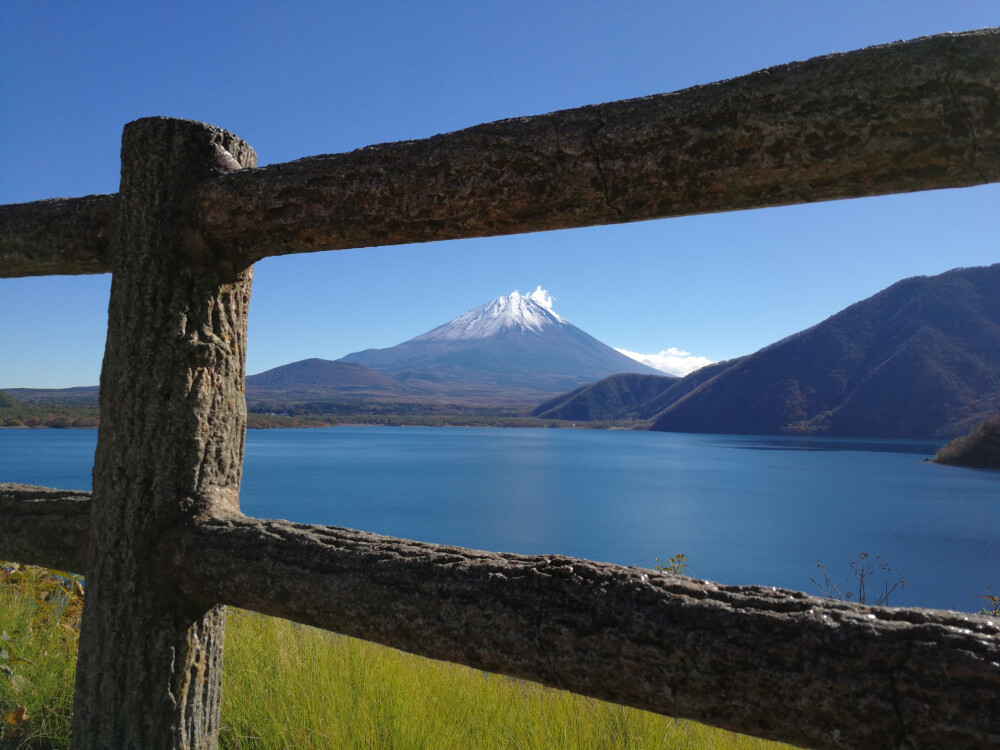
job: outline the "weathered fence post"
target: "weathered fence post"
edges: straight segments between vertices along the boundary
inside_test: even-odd
[[[248,145],[225,131],[193,122],[151,117],[128,124],[124,130],[117,241],[100,399],[101,423],[93,477],[93,495],[86,575],[87,603],[81,630],[73,732],[74,748],[208,748],[217,744],[224,607],[197,604],[179,590],[170,562],[181,528],[219,503],[238,507],[245,425],[243,389],[247,313],[253,269],[236,271],[213,253],[187,218],[186,196],[199,182],[231,169],[255,165],[256,155]]]

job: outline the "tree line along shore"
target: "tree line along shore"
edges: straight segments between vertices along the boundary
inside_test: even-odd
[[[248,428],[261,429],[324,427],[347,425],[503,427],[620,429],[646,429],[649,423],[638,420],[617,420],[580,422],[532,417],[515,408],[502,409],[444,405],[431,408],[414,408],[420,405],[406,404],[353,405],[339,404],[326,410],[317,405],[286,406],[281,412],[269,411],[266,406],[248,409]],[[67,403],[55,401],[31,402],[18,399],[0,390],[0,428],[96,428],[100,425],[98,406]],[[937,451],[933,461],[942,464],[982,468],[1000,468],[1000,415],[977,424],[968,434],[955,438]]]

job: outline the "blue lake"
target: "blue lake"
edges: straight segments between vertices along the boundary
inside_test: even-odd
[[[1000,589],[1000,472],[938,466],[924,461],[938,446],[933,442],[699,435],[642,432],[536,429],[339,427],[326,429],[249,431],[241,503],[246,514],[362,529],[390,535],[477,548],[535,554],[555,553],[647,567],[680,552],[689,558],[688,574],[728,583],[756,583],[817,592],[810,578],[819,578],[818,560],[839,584],[849,577],[848,562],[862,552],[877,555],[907,581],[891,598],[891,604],[975,610],[983,603],[974,598],[989,585]],[[95,430],[0,430],[0,480],[69,488],[89,488]]]

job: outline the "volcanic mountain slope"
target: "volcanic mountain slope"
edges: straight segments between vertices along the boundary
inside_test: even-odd
[[[623,355],[584,332],[555,313],[538,294],[522,295],[515,292],[478,307],[433,330],[390,348],[365,350],[347,355],[338,362],[363,364],[384,374],[414,390],[429,393],[445,393],[458,397],[484,397],[528,403],[622,372],[662,374]]]
[[[304,401],[320,399],[358,399],[368,397],[400,397],[412,394],[406,386],[370,368],[357,364],[312,358],[280,366],[246,378],[246,393],[248,401],[271,398]]]
[[[1000,264],[987,267],[958,269],[937,276],[908,278],[814,326],[731,364],[661,410],[651,429],[669,431],[763,434],[811,434],[908,438],[950,437],[965,432],[978,421],[1000,411]]]

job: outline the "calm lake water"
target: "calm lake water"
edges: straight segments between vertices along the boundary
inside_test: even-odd
[[[933,442],[699,435],[642,432],[536,429],[340,427],[325,429],[249,431],[241,503],[246,514],[347,527],[427,541],[527,554],[554,553],[649,567],[681,551],[689,558],[688,574],[728,583],[774,585],[816,593],[817,561],[840,583],[849,576],[848,563],[862,551],[879,556],[906,579],[906,588],[892,595],[891,604],[975,611],[983,604],[973,597],[990,585],[1000,590],[1000,472],[945,467],[923,462],[938,446]],[[0,430],[0,481],[89,489],[95,430]]]

